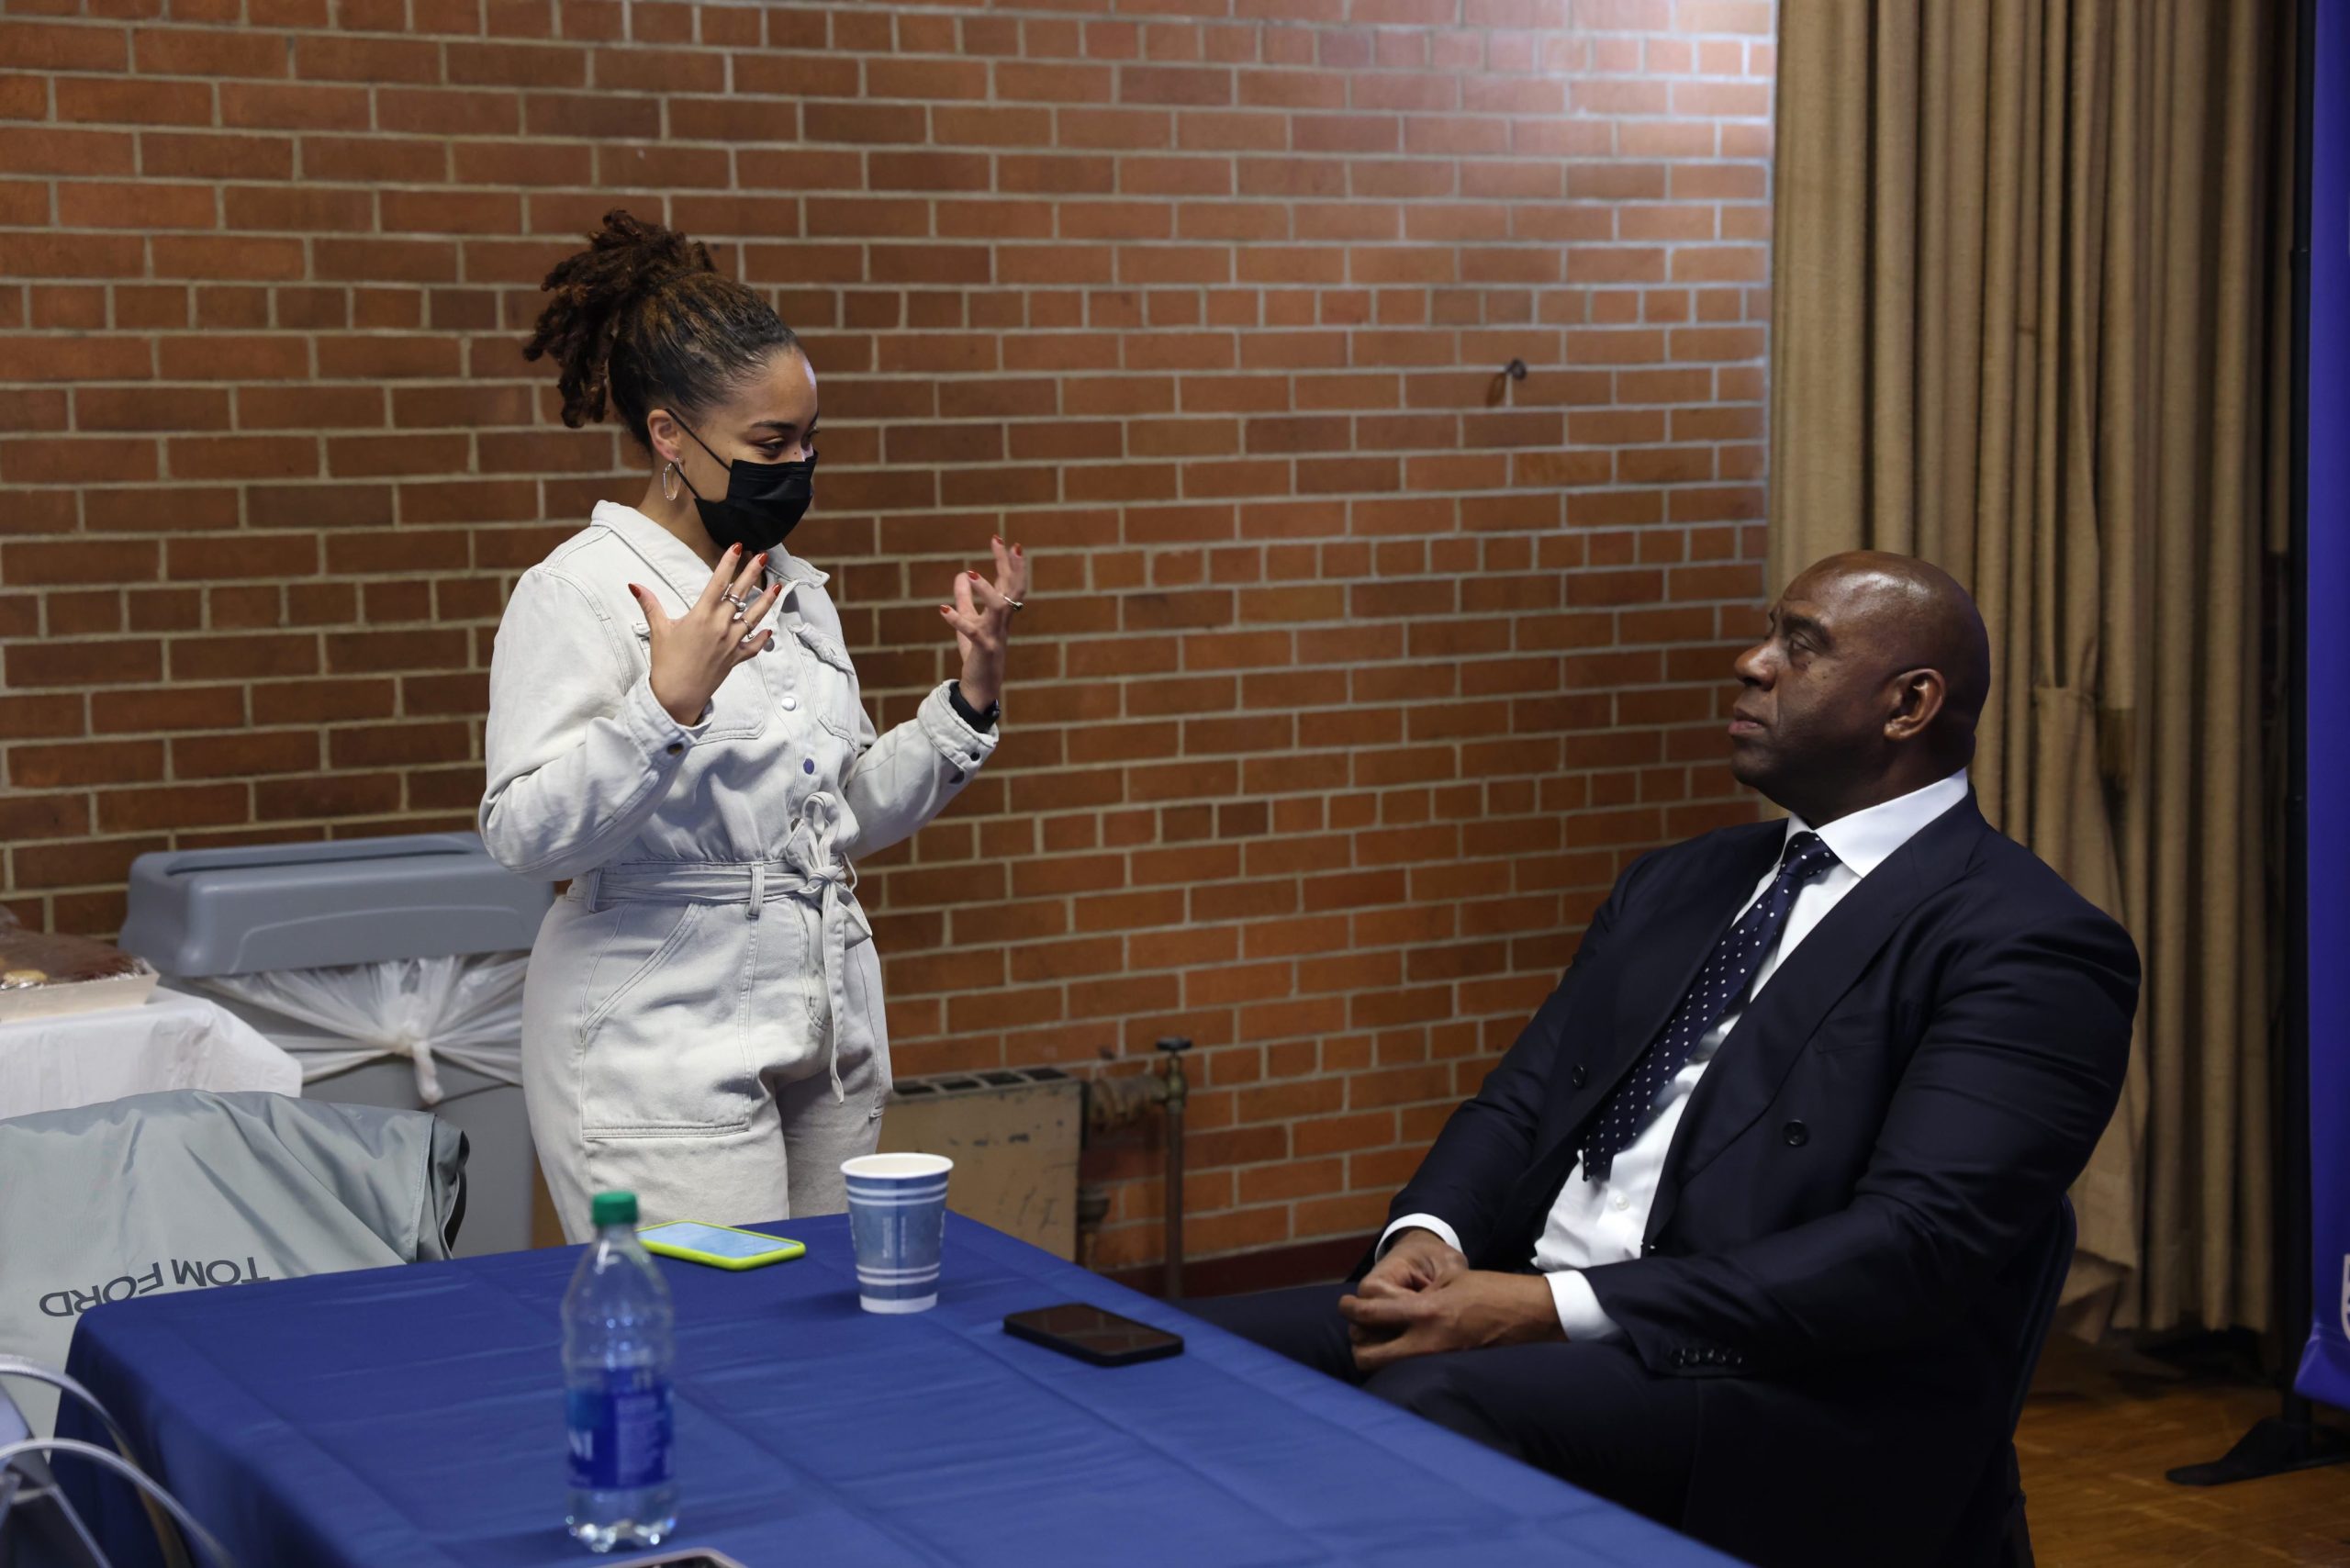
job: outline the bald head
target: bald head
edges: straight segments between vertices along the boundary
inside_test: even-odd
[[[1838,605],[1842,619],[1878,643],[1887,662],[1901,667],[1939,671],[1946,683],[1942,720],[1970,739],[1990,689],[1990,652],[1987,633],[1970,594],[1942,568],[1915,557],[1885,552],[1857,551],[1829,556],[1800,574],[1786,594]]]
[[[1734,770],[1741,779],[1815,824],[1907,792],[1964,767],[1972,756],[1975,727],[1990,689],[1988,636],[1969,594],[1943,570],[1914,557],[1880,552],[1853,552],[1823,559],[1796,577],[1771,611],[1770,635],[1736,662],[1744,687],[1731,725]]]

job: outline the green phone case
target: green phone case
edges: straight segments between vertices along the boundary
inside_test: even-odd
[[[674,1221],[663,1223],[691,1223],[740,1235],[750,1236],[769,1245],[773,1249],[755,1256],[739,1258],[730,1257],[662,1241],[650,1234],[662,1226],[651,1226],[638,1235],[647,1252],[737,1272],[804,1256],[805,1247],[798,1241],[699,1221],[683,1222]]]

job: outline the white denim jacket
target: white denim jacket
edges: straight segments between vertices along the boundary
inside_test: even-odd
[[[998,743],[957,715],[943,683],[927,695],[913,718],[879,735],[866,713],[825,574],[778,549],[768,572],[785,584],[769,649],[730,672],[698,725],[679,725],[651,693],[649,631],[627,585],[646,587],[674,618],[698,599],[711,573],[683,543],[633,507],[600,502],[589,526],[519,579],[495,642],[487,739],[487,786],[478,822],[490,854],[519,875],[576,881],[572,898],[595,914],[603,900],[738,906],[748,922],[777,902],[795,900],[822,934],[807,955],[821,965],[831,1020],[886,1042],[885,1022],[847,1015],[880,1006],[878,969],[867,952],[853,986],[846,949],[869,943],[870,928],[855,902],[850,857],[882,850],[916,832],[961,791]],[[685,964],[722,992],[741,984],[745,1017],[767,1012],[749,991],[761,967],[729,950],[720,924],[707,924],[689,953],[655,948],[642,962]],[[527,1008],[524,1047],[587,1053],[588,1038],[626,997],[617,994],[561,1014],[577,1027],[556,1031],[545,1005]],[[532,962],[590,987],[621,958],[547,952],[559,932],[592,933],[551,917]],[[662,1097],[635,1066],[609,1091],[623,1100]],[[838,1095],[842,1027],[829,1027],[834,1094]],[[655,995],[673,987],[645,988],[632,978],[621,990]],[[598,1137],[597,1112],[588,1109],[587,1137]]]
[[[518,874],[563,880],[621,862],[745,864],[779,857],[814,797],[828,794],[842,811],[833,840],[842,857],[870,854],[907,838],[951,801],[996,747],[997,734],[973,729],[955,712],[944,683],[926,696],[915,718],[878,736],[865,709],[824,573],[778,549],[768,570],[788,585],[772,620],[777,634],[769,651],[729,674],[699,726],[680,726],[651,693],[649,629],[627,585],[648,587],[673,618],[697,601],[711,572],[682,542],[635,509],[604,501],[587,528],[520,579],[496,639],[487,742],[488,782],[479,823],[490,852]]]

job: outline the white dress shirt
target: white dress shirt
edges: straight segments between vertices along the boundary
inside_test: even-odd
[[[1578,1167],[1571,1171],[1550,1213],[1531,1262],[1548,1277],[1561,1326],[1571,1340],[1602,1340],[1617,1337],[1620,1329],[1603,1311],[1582,1270],[1640,1257],[1650,1214],[1679,1121],[1696,1085],[1744,1009],[1734,1006],[1703,1036],[1685,1066],[1659,1092],[1657,1115],[1615,1157],[1607,1178],[1586,1182]],[[1745,997],[1748,1002],[1762,991],[1784,960],[1852,889],[1919,831],[1965,798],[1969,783],[1964,770],[1931,785],[1814,829],[1791,816],[1785,835],[1816,831],[1838,861],[1798,890],[1775,946],[1763,956]],[[1382,1237],[1381,1250],[1405,1228],[1427,1228],[1459,1250],[1459,1234],[1438,1215],[1413,1213],[1394,1221]],[[1778,872],[1776,860],[1738,911],[1740,915],[1768,890]]]

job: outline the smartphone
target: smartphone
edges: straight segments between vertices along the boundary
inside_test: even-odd
[[[1097,1365],[1119,1366],[1177,1355],[1184,1349],[1181,1337],[1085,1304],[1069,1303],[1008,1315],[1002,1324],[1008,1333]]]
[[[650,1253],[732,1271],[742,1271],[795,1259],[805,1254],[802,1243],[750,1231],[694,1221],[676,1221],[639,1229],[638,1238]]]

